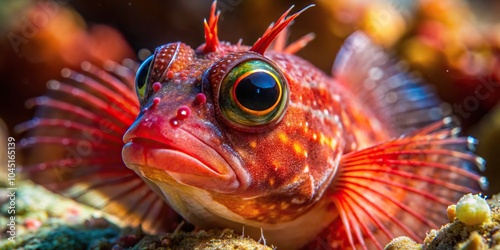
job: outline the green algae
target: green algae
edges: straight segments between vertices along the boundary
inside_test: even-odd
[[[106,214],[92,208],[77,203],[71,200],[52,193],[39,186],[26,181],[21,181],[15,190],[15,208],[12,210],[12,204],[7,196],[12,190],[6,189],[5,183],[1,183],[0,196],[4,200],[0,200],[0,249],[16,249],[20,248],[29,249],[91,249],[91,246],[98,246],[102,240],[111,240],[119,236],[121,229],[117,226],[109,222],[105,218],[105,223],[96,224],[91,222],[99,220]],[[8,223],[11,223],[15,221],[15,237],[10,232]],[[15,216],[15,220],[11,221],[11,216]],[[101,225],[97,228],[95,225]]]

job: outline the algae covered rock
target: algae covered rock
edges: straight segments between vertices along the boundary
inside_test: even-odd
[[[17,186],[15,194],[15,236],[10,235],[8,223],[10,222],[8,195],[5,183],[0,183],[0,202],[0,250],[7,249],[43,250],[58,249],[111,249],[116,250],[125,249],[272,249],[252,239],[237,234],[230,230],[217,230],[186,232],[177,231],[163,235],[147,235],[139,228],[125,228],[119,226],[115,217],[46,190],[42,187],[26,181],[20,181]]]
[[[422,244],[417,243],[412,239],[406,236],[402,236],[392,240],[387,246],[386,244],[385,250],[400,250],[404,249],[413,250],[418,250],[422,249]]]
[[[20,181],[16,183],[16,190],[12,191],[5,188],[5,184],[1,185],[0,192],[1,199],[8,199],[0,201],[0,249],[86,249],[94,245],[99,245],[101,241],[107,241],[119,236],[121,229],[106,219],[110,217],[97,210],[52,193],[39,186]],[[13,195],[14,200],[9,199]]]
[[[202,230],[197,232],[179,232],[166,234],[160,237],[156,236],[155,237],[151,236],[146,237],[135,247],[139,249],[151,250],[156,249],[165,249],[186,250],[197,249],[201,250],[204,249],[208,250],[215,249],[257,249],[262,250],[273,249],[257,242],[252,239],[235,233],[229,229],[223,230],[210,230],[206,231]]]

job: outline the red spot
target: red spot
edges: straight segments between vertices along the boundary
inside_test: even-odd
[[[174,127],[178,127],[180,124],[179,120],[178,120],[174,118],[175,119],[171,119],[170,122],[171,126]]]
[[[198,93],[195,97],[195,103],[202,104],[204,104],[205,103],[207,98],[206,99],[206,95],[202,93]]]
[[[186,106],[181,106],[177,111],[177,118],[181,120],[188,118],[191,112],[190,108]]]
[[[156,97],[153,99],[153,103],[151,107],[153,107],[159,104],[160,102],[160,98],[158,97]]]
[[[174,76],[174,72],[171,70],[167,71],[167,74],[166,75],[168,79],[172,79]]]
[[[157,82],[156,82],[151,86],[153,87],[153,91],[156,92],[158,92],[159,91],[161,87],[161,83]]]

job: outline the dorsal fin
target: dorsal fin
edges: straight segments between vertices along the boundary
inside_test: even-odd
[[[336,79],[349,88],[370,106],[382,121],[386,121],[400,134],[422,127],[440,120],[448,115],[443,108],[443,104],[431,86],[426,84],[422,80],[412,76],[398,65],[399,61],[392,58],[380,47],[372,43],[369,37],[361,32],[356,32],[347,39],[337,56],[332,72]]]
[[[277,21],[269,26],[264,33],[261,38],[257,40],[250,50],[258,53],[263,55],[267,49],[280,33],[284,29],[297,17],[303,12],[309,8],[315,5],[309,5],[303,9],[287,18],[289,13],[294,6],[290,7]]]
[[[287,41],[289,33],[290,26],[288,26],[279,34],[271,45],[273,51],[275,51],[290,54],[294,54],[299,51],[315,38],[315,34],[311,32],[305,35],[289,44],[287,44]]]
[[[217,24],[220,16],[220,12],[218,10],[216,14],[216,9],[217,1],[215,0],[212,4],[209,19],[207,24],[206,18],[204,21],[205,41],[205,45],[203,49],[203,53],[215,52],[216,51],[219,44],[218,33]]]

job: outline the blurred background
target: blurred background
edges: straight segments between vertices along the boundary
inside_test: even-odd
[[[337,52],[345,38],[355,30],[364,30],[378,43],[390,50],[407,63],[409,69],[435,86],[442,99],[447,102],[464,126],[464,133],[476,136],[481,140],[477,152],[487,160],[487,173],[491,186],[489,193],[500,193],[500,2],[492,0],[472,1],[449,0],[433,1],[427,0],[403,1],[376,0],[294,0],[271,1],[265,0],[218,0],[218,9],[222,11],[219,25],[219,39],[236,43],[241,37],[245,44],[252,45],[268,26],[294,3],[296,11],[312,3],[317,6],[302,14],[292,26],[290,40],[294,40],[310,32],[314,32],[317,38],[297,54],[310,61],[324,71],[329,72]],[[120,61],[128,57],[139,61],[148,56],[155,47],[168,42],[182,41],[196,48],[204,41],[202,20],[208,16],[211,0],[166,1],[162,0],[104,0],[100,1],[80,0],[0,0],[0,118],[6,124],[0,125],[7,134],[14,136],[13,128],[16,124],[28,120],[34,112],[24,106],[27,99],[44,94],[46,81],[59,77],[61,69],[65,67],[77,69],[82,61],[87,60],[99,64],[106,60]]]

